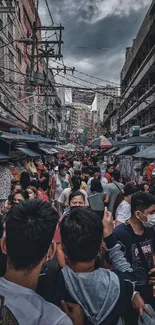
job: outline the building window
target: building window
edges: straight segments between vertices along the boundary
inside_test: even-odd
[[[17,47],[17,51],[18,61],[21,65],[22,63],[22,54],[21,50]]]

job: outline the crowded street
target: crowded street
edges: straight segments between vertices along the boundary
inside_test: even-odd
[[[155,54],[155,0],[86,0],[0,0],[0,251],[0,325],[155,325]]]

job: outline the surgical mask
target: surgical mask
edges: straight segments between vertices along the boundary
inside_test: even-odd
[[[155,226],[155,214],[151,214],[153,215],[147,215],[147,222],[143,222],[144,227],[146,228],[150,228]]]

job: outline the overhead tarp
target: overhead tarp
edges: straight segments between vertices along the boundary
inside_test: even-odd
[[[127,146],[125,147],[120,149],[116,152],[115,153],[116,156],[124,155],[128,153],[133,149],[136,147],[134,146]]]
[[[39,155],[38,153],[31,150],[27,148],[22,147],[18,147],[15,149],[21,152],[30,157],[35,158],[36,157],[40,157],[40,153]]]
[[[155,145],[152,145],[143,150],[137,153],[132,157],[136,158],[142,158],[155,159]]]
[[[153,139],[149,138],[151,137],[141,136],[135,136],[137,137],[132,137],[127,139],[127,143],[130,145],[139,145],[139,146],[144,144],[151,145],[153,143]]]
[[[10,157],[1,153],[0,154],[0,161],[5,161],[10,159]]]
[[[52,139],[42,137],[42,136],[30,134],[16,134],[7,132],[3,132],[3,134],[1,136],[2,139],[13,141],[15,140],[19,140],[27,142],[33,142],[48,143],[52,145],[55,145],[57,143],[56,140],[50,140]]]
[[[95,97],[95,92],[89,91],[82,91],[75,89],[73,89],[72,92],[72,102],[76,102],[88,105],[92,105],[93,102]]]
[[[119,149],[118,147],[114,147],[116,148],[112,148],[105,152],[105,156],[107,154],[109,154],[113,153]]]
[[[40,150],[41,150],[47,154],[50,155],[58,153],[58,152],[55,148],[46,146],[42,144],[39,145]]]

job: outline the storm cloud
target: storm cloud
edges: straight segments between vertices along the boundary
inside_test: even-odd
[[[120,72],[125,60],[125,48],[133,44],[132,42],[136,35],[151,2],[151,0],[80,0],[48,0],[54,21],[59,24],[61,22],[65,28],[63,35],[64,45],[63,49],[64,61],[67,66],[74,67],[80,71],[88,74],[108,81],[119,82]],[[40,0],[40,13],[43,24],[51,24],[45,4],[44,0]],[[81,76],[82,79],[95,82],[97,84],[105,84],[104,82],[98,81],[88,77]],[[74,76],[80,77],[80,73]]]

